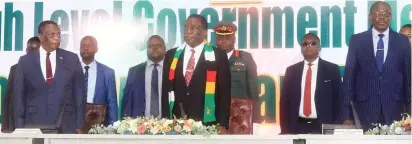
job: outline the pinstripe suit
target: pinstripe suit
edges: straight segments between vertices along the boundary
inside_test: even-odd
[[[350,109],[350,101],[353,101],[356,111],[357,111],[364,130],[371,128],[371,124],[380,121],[386,124],[390,124],[395,120],[399,120],[404,111],[403,107],[411,102],[411,47],[407,37],[400,34],[394,31],[390,30],[387,56],[381,71],[377,68],[374,52],[374,46],[372,38],[372,29],[367,30],[369,31],[353,35],[350,40],[349,49],[346,62],[343,84],[343,96],[341,114],[341,120],[348,120],[352,117]],[[410,113],[410,108],[408,108],[408,112]]]

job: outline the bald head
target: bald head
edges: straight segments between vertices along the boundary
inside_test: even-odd
[[[80,52],[83,62],[87,64],[93,61],[94,61],[95,54],[98,50],[98,46],[96,38],[92,36],[86,36],[82,38],[80,45]]]
[[[374,29],[381,33],[382,33],[388,29],[390,24],[390,22],[392,19],[391,11],[392,11],[390,6],[388,3],[381,1],[376,1],[371,7],[369,16],[369,20],[370,20],[372,24]]]

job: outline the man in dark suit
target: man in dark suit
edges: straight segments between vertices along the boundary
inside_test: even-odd
[[[301,52],[305,60],[287,68],[281,92],[280,103],[280,118],[281,134],[298,134],[321,133],[321,124],[334,124],[338,113],[338,101],[341,94],[341,78],[339,68],[339,66],[324,60],[319,57],[319,53],[321,49],[319,38],[315,35],[311,33],[307,33],[303,38],[301,45]]]
[[[247,99],[252,101],[253,103],[252,122],[258,123],[262,121],[260,104],[259,97],[259,91],[257,75],[257,67],[255,62],[251,54],[247,52],[235,49],[236,36],[235,36],[237,29],[236,25],[230,22],[226,22],[222,21],[217,24],[214,29],[216,36],[216,44],[217,48],[221,49],[226,52],[229,59],[229,63],[231,72],[231,96],[237,98]]]
[[[80,47],[80,52],[82,59],[82,63],[83,71],[85,75],[85,87],[86,99],[87,103],[96,104],[102,104],[107,106],[107,112],[105,121],[105,125],[113,124],[117,119],[117,97],[115,75],[115,71],[107,66],[96,61],[95,59],[95,55],[98,50],[98,44],[96,38],[92,36],[86,36],[81,40]]]
[[[1,131],[4,132],[10,132],[14,131],[15,127],[14,120],[13,102],[13,98],[14,92],[13,93],[14,87],[14,75],[17,67],[17,63],[10,68],[10,69],[5,97],[5,101],[3,105],[2,106],[2,114],[3,114],[1,127]],[[38,37],[31,37],[27,42],[26,52],[35,51],[39,49],[40,45],[40,41]]]
[[[41,42],[41,46],[38,51],[29,52],[20,58],[17,67],[16,74],[14,80],[15,84],[14,90],[15,94],[14,115],[16,128],[23,128],[28,125],[55,125],[60,117],[62,111],[64,111],[62,116],[61,127],[63,133],[83,133],[84,121],[84,105],[85,101],[84,84],[84,77],[78,56],[74,53],[58,48],[60,44],[60,30],[57,24],[52,21],[43,21],[38,28],[38,36]]]
[[[153,35],[148,39],[147,46],[147,55],[149,60],[140,64],[129,69],[128,76],[124,93],[122,107],[122,116],[126,116],[135,117],[139,116],[152,117],[161,117],[162,114],[161,107],[162,74],[163,70],[163,60],[165,55],[166,49],[164,41],[161,37],[157,35]]]
[[[394,31],[389,28],[389,24],[391,20],[391,8],[387,2],[379,1],[373,4],[370,11],[369,18],[372,21],[373,27],[367,31],[362,33],[356,34],[351,37],[346,62],[343,84],[343,98],[340,119],[345,124],[354,124],[350,118],[350,103],[352,100],[364,130],[372,129],[372,123],[378,123],[390,125],[395,120],[401,120],[401,113],[404,113],[404,106],[411,103],[411,47],[407,37]],[[407,110],[410,114],[410,107],[407,107]]]
[[[411,30],[411,24],[406,24],[402,26],[399,32],[400,33],[406,35],[409,39],[409,40],[412,44],[412,39],[411,35],[412,31],[411,33],[412,28]]]
[[[189,16],[185,23],[184,37],[185,43],[177,48],[172,49],[167,51],[165,57],[163,73],[162,110],[162,116],[170,118],[174,115],[178,118],[186,117],[191,118],[197,121],[201,121],[206,124],[218,124],[221,131],[224,128],[228,128],[230,112],[230,94],[231,82],[228,58],[224,51],[211,47],[205,40],[207,36],[207,29],[208,31],[207,21],[203,16],[195,14]]]

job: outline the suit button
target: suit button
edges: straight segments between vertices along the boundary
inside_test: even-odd
[[[52,92],[52,90],[47,91],[50,92]]]
[[[381,79],[383,79],[382,75],[380,78]]]
[[[187,91],[186,96],[189,96],[189,92],[188,93]]]

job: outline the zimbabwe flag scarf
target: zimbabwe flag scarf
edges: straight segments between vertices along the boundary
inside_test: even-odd
[[[206,74],[206,82],[204,107],[204,113],[203,122],[212,122],[216,121],[215,110],[216,109],[215,104],[215,94],[216,74],[216,70],[211,70],[207,69]],[[186,45],[186,43],[177,48],[172,61],[169,72],[169,80],[173,82],[175,78],[175,71],[178,61],[178,60],[182,53]],[[205,54],[204,54],[206,62],[207,61],[215,61],[215,56],[213,48],[205,39],[204,41],[204,48]],[[169,93],[169,105],[170,117],[173,118],[172,110],[174,106],[174,92],[172,91],[170,92]]]

